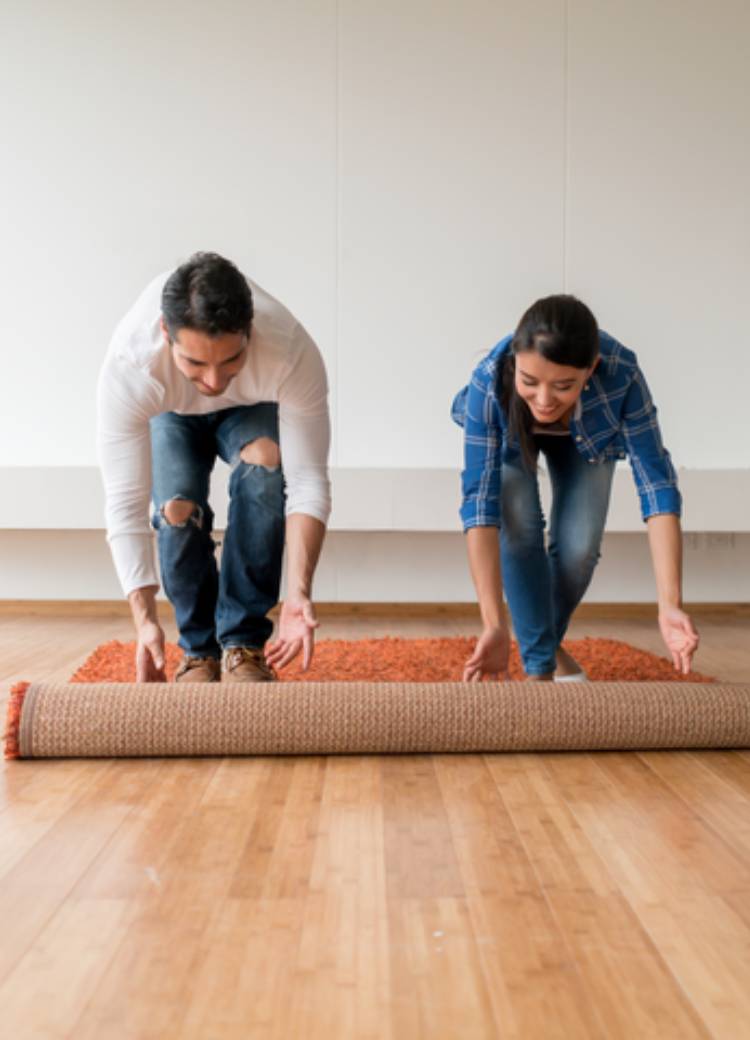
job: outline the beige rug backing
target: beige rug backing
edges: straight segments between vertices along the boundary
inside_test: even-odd
[[[93,684],[31,683],[22,704],[18,745],[21,757],[219,756],[232,755],[329,754],[737,747],[750,747],[750,684],[612,683],[357,683],[332,682],[242,685],[202,684]]]

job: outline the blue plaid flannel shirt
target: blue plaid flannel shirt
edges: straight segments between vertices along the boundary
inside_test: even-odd
[[[681,514],[681,497],[670,455],[663,445],[655,407],[635,354],[606,333],[600,330],[600,363],[583,390],[570,424],[570,430],[577,450],[591,462],[629,457],[644,521],[655,514]],[[462,474],[462,502],[460,513],[464,530],[478,526],[500,526],[501,458],[507,434],[507,420],[497,393],[497,376],[512,339],[512,334],[502,339],[475,369],[470,382],[453,400],[452,419],[464,429],[464,468]]]

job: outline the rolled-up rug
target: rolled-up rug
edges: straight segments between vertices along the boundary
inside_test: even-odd
[[[482,752],[678,748],[737,748],[750,746],[750,684],[654,682],[529,683],[417,683],[328,682],[240,684],[34,683],[16,684],[11,693],[5,739],[5,758],[117,757]]]

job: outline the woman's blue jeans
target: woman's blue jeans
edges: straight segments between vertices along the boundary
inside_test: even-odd
[[[173,605],[180,636],[179,645],[190,656],[220,658],[222,648],[233,646],[263,647],[274,627],[266,615],[278,603],[285,529],[284,511],[285,499],[282,469],[245,463],[239,455],[244,446],[260,437],[268,437],[278,444],[278,406],[274,403],[263,403],[199,415],[161,414],[151,420],[153,525],[156,530],[163,589]],[[212,529],[214,516],[208,501],[210,476],[217,455],[230,465],[228,522],[223,540],[220,571],[217,565]],[[164,517],[163,506],[173,499],[196,503],[192,515],[183,523],[169,523]]]
[[[615,464],[614,459],[591,464],[576,449],[570,436],[539,435],[535,439],[540,453],[544,454],[552,486],[552,503],[548,541],[545,547],[545,520],[542,509],[537,475],[524,468],[518,452],[507,448],[503,458],[501,480],[501,518],[500,541],[504,587],[525,671],[529,676],[554,672],[556,651],[564,636],[571,616],[587,589],[599,557]]]

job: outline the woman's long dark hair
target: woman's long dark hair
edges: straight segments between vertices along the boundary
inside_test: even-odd
[[[528,405],[518,394],[515,387],[516,356],[520,353],[533,350],[546,359],[556,364],[585,369],[592,365],[599,351],[599,332],[596,320],[589,308],[574,296],[561,294],[539,299],[529,307],[522,317],[515,332],[499,376],[499,394],[502,406],[508,417],[508,439],[519,443],[523,465],[533,472],[536,468],[537,452],[532,431],[533,417]]]

